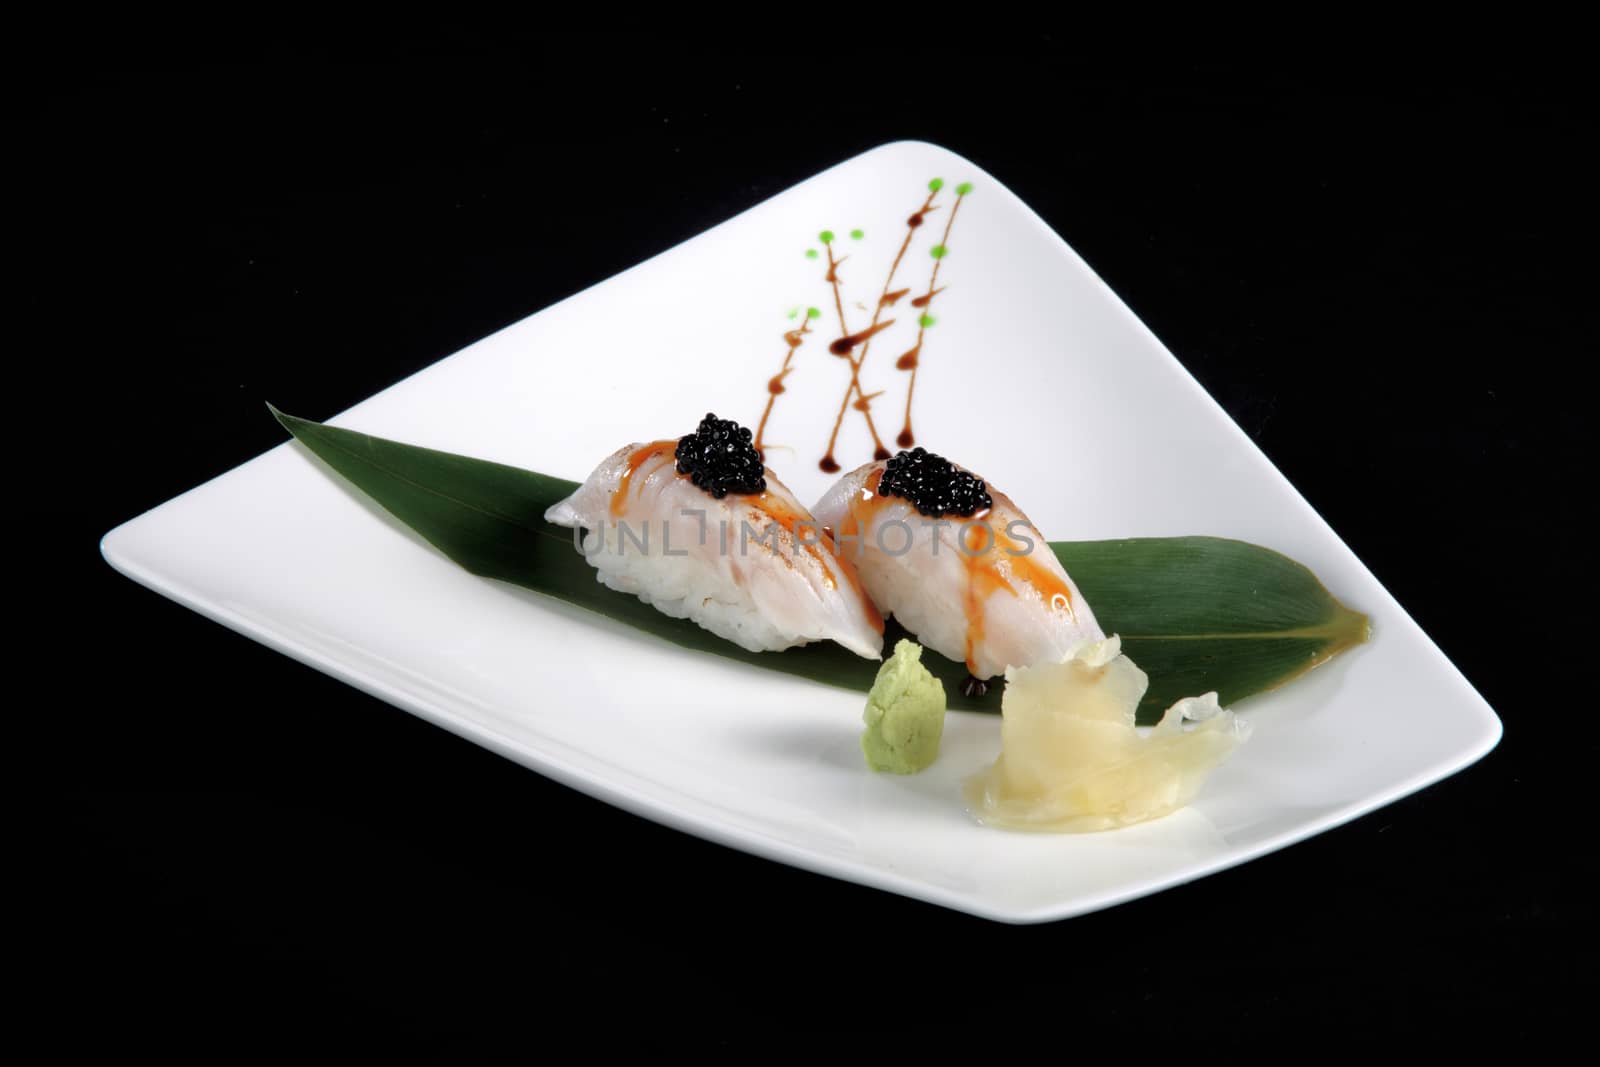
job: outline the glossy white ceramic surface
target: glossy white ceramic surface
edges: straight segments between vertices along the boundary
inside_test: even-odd
[[[815,467],[849,370],[825,348],[836,332],[817,231],[834,230],[851,329],[863,327],[900,240],[932,177],[972,184],[951,235],[921,362],[914,409],[920,441],[991,478],[1055,540],[1212,533],[1262,543],[1309,564],[1341,600],[1373,617],[1373,641],[1285,689],[1240,704],[1255,734],[1187,810],[1150,824],[1093,836],[1033,836],[980,828],[963,811],[958,782],[996,755],[998,720],[952,712],[939,762],[907,779],[868,773],[858,749],[862,697],[683,650],[553,600],[464,573],[327,471],[299,446],[288,443],[111,531],[103,554],[126,575],[224,624],[571,786],[661,822],[762,856],[1008,922],[1060,919],[1169,887],[1308,837],[1451,774],[1494,747],[1501,725],[1482,699],[1297,492],[1077,255],[1014,195],[970,163],[932,144],[891,143],[835,167],[676,248],[480,341],[328,421],[370,433],[580,479],[619,444],[686,433],[706,410],[754,424],[782,358],[790,308],[829,308],[796,360],[768,427],[769,461],[802,500],[815,500],[831,480]],[[904,301],[861,372],[887,438],[898,430],[905,376],[892,367],[916,333]],[[900,285],[925,288],[938,211],[907,253]],[[837,453],[847,469],[871,455],[863,418],[851,413]],[[288,411],[315,419],[289,396],[270,398]]]

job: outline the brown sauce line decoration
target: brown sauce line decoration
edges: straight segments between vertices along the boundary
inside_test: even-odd
[[[874,313],[872,325],[860,334],[851,334],[845,317],[837,268],[845,259],[834,259],[832,231],[823,231],[819,236],[828,256],[829,268],[825,280],[830,283],[838,316],[841,337],[830,345],[830,352],[848,360],[851,368],[851,380],[847,385],[827,451],[818,466],[826,473],[835,473],[841,468],[833,456],[833,447],[852,393],[864,396],[859,380],[860,360],[851,354],[857,344],[869,343],[871,335],[892,324],[894,319],[879,325],[878,319],[881,309]],[[875,456],[887,457],[889,453],[882,443],[869,408],[862,408],[875,448]]]
[[[848,333],[848,328],[845,324],[845,320],[840,287],[840,280],[837,274],[837,268],[850,257],[836,260],[833,254],[831,231],[824,231],[823,236],[828,238],[823,242],[828,259],[829,268],[824,280],[831,285],[834,299],[839,319],[841,332]]]
[[[801,325],[784,333],[787,349],[780,371],[769,380],[767,386],[768,398],[755,435],[753,445],[758,455],[764,459],[763,434],[778,395],[787,390],[782,381],[791,373],[794,354],[803,341],[806,334],[810,333],[809,320],[821,314],[816,308],[803,308],[799,310]]]
[[[916,443],[912,427],[911,409],[925,331],[935,320],[925,311],[919,316],[917,338],[912,348],[897,360],[896,368],[909,371],[911,375],[907,387],[903,428],[895,440],[901,448],[910,448]],[[944,288],[937,285],[939,270],[948,251],[949,236],[963,200],[972,189],[971,182],[962,182],[956,189],[957,195],[947,220],[940,242],[929,251],[934,261],[928,286],[924,295],[913,300],[912,306],[924,309],[930,308],[933,300]]]
[[[846,357],[851,356],[855,346],[869,344],[872,336],[893,325],[895,319],[882,322],[875,322],[867,329],[838,339],[830,343],[829,350],[833,355]],[[859,382],[854,382],[852,386],[859,391]]]
[[[926,214],[937,209],[933,203],[943,182],[936,179],[929,184],[929,192],[923,204],[907,219],[905,236],[889,270],[869,328],[858,335],[850,335],[844,324],[841,308],[841,332],[846,335],[829,347],[834,354],[848,356],[856,343],[861,345],[860,355],[851,358],[852,376],[840,405],[824,456],[819,462],[820,469],[831,474],[841,469],[833,455],[846,411],[852,406],[864,414],[873,440],[875,460],[888,459],[890,454],[877,432],[870,409],[870,401],[884,391],[866,394],[860,383],[860,370],[869,353],[871,336],[893,324],[896,320],[880,321],[884,308],[895,304],[909,289],[890,292],[893,281],[916,230],[922,225]],[[830,246],[829,251],[830,264],[829,279],[834,281],[836,301],[839,295]],[[857,396],[855,405],[849,404],[852,392]],[[838,348],[848,343],[843,352]]]

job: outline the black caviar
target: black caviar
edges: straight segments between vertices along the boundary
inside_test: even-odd
[[[752,444],[752,432],[731,420],[720,420],[709,412],[700,423],[696,431],[679,438],[676,449],[677,472],[690,476],[695,485],[720,500],[728,494],[758,494],[766,491],[767,486],[762,459]]]
[[[982,479],[956,467],[948,460],[919,446],[909,451],[901,451],[888,460],[877,488],[878,496],[905,498],[922,514],[935,519],[952,513],[964,517],[992,507],[992,500]]]

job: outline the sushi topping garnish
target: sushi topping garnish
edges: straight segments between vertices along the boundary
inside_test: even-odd
[[[709,412],[700,423],[696,431],[679,438],[676,449],[677,472],[690,476],[692,484],[720,500],[728,494],[760,494],[767,490],[763,460],[752,444],[752,432],[731,420],[720,420]]]
[[[904,498],[926,517],[938,518],[951,514],[966,517],[993,506],[984,481],[954,466],[950,461],[919,446],[909,451],[902,451],[888,460],[877,488],[878,496]]]

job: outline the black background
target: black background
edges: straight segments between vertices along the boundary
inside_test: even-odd
[[[529,1050],[555,1029],[666,1046],[866,1024],[888,1040],[1083,1025],[1134,1034],[1194,1012],[1211,1042],[1267,1033],[1459,1028],[1534,1036],[1548,1023],[1590,934],[1580,901],[1590,839],[1563,787],[1595,758],[1582,628],[1591,433],[1577,376],[1593,356],[1584,145],[1595,133],[1579,80],[1560,59],[1343,54],[1240,63],[1113,56],[1045,37],[988,49],[945,29],[943,46],[699,52],[681,39],[645,43],[432,30],[408,36],[219,35],[200,46],[131,31],[73,50],[28,97],[26,133],[41,137],[25,214],[44,228],[37,263],[45,365],[63,373],[70,423],[45,455],[93,465],[93,485],[60,501],[75,620],[59,631],[81,658],[55,671],[71,698],[28,714],[50,728],[44,826],[59,848],[46,877],[49,999],[94,1010],[63,1036],[181,1046],[216,1031],[245,1046],[326,1048],[326,1039],[447,1059]],[[1066,238],[1174,351],[1476,684],[1506,722],[1502,746],[1467,772],[1332,833],[1182,889],[1062,924],[1014,929],[771,864],[664,829],[573,793],[204,620],[116,575],[96,554],[105,530],[281,441],[263,401],[324,418],[486,334],[671,246],[852,154],[901,137],[944,143],[1002,180]]]

